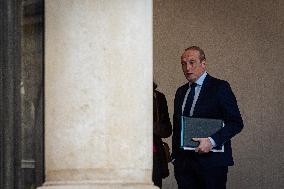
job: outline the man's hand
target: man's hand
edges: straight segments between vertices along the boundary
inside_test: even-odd
[[[208,153],[213,147],[209,139],[210,138],[193,138],[191,139],[200,143],[198,147],[195,150],[195,152],[202,153]]]

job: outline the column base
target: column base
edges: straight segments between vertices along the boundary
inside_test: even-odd
[[[36,189],[157,189],[159,188],[153,185],[147,184],[132,184],[134,183],[128,184],[114,184],[110,183],[112,184],[85,184],[75,185],[77,184],[71,185],[60,185],[54,186],[56,185],[50,186],[43,186]]]

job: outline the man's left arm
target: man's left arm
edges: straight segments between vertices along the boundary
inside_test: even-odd
[[[228,82],[224,81],[220,86],[218,93],[219,102],[223,120],[224,120],[225,126],[219,131],[210,137],[215,141],[216,145],[216,146],[220,146],[227,142],[228,141],[234,136],[239,133],[242,129],[244,127],[242,118],[238,107],[236,98],[232,91],[230,86]]]

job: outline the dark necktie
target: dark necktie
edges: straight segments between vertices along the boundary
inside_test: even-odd
[[[184,115],[189,117],[190,116],[190,112],[194,98],[195,92],[195,88],[197,85],[196,83],[192,83],[190,86],[191,89],[188,95],[184,109],[183,114]]]

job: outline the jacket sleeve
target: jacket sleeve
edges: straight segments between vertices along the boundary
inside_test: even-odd
[[[230,86],[228,82],[225,81],[219,86],[218,91],[218,96],[220,108],[225,125],[222,129],[210,137],[216,142],[217,147],[222,145],[228,141],[234,136],[240,132],[243,128],[244,127],[243,122],[237,103],[235,96],[232,91]]]
[[[158,93],[157,98],[158,103],[158,107],[157,107],[159,111],[159,122],[154,122],[154,134],[159,137],[163,138],[167,138],[167,137],[171,136],[172,132],[172,127],[169,116],[167,102],[165,97],[162,93]]]
[[[180,145],[180,131],[178,109],[177,105],[178,107],[179,93],[177,90],[175,97],[174,103],[174,107],[173,124],[173,128],[172,145],[172,155],[171,155],[174,160],[177,156],[179,151]]]

